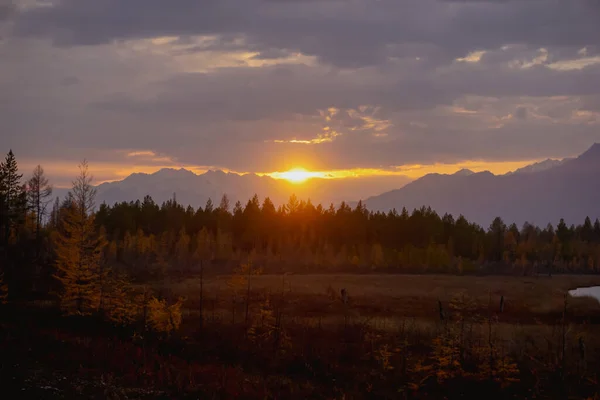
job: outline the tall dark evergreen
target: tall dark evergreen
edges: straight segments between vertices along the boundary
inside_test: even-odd
[[[12,233],[17,234],[16,229],[25,222],[26,206],[26,194],[23,186],[21,183],[22,174],[19,175],[17,161],[11,149],[5,159],[0,165],[0,223],[2,230],[2,236],[0,243],[6,246]]]

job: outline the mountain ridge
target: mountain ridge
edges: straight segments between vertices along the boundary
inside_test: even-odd
[[[183,205],[204,206],[209,198],[215,203],[219,202],[223,194],[227,194],[232,206],[237,200],[244,204],[256,193],[262,201],[267,196],[277,205],[287,203],[291,194],[296,194],[299,199],[310,199],[314,203],[339,205],[343,201],[362,196],[366,197],[378,194],[410,182],[409,178],[402,176],[363,177],[348,179],[336,179],[312,178],[308,185],[297,185],[287,181],[253,173],[240,174],[216,169],[212,169],[199,174],[184,168],[163,168],[151,173],[139,172],[133,173],[120,180],[102,183],[96,186],[97,192],[97,206],[104,202],[111,205],[117,202],[141,200],[149,194],[158,205],[176,196],[178,202]],[[70,189],[55,189],[55,197],[64,198]]]
[[[526,221],[539,224],[555,223],[563,216],[568,223],[579,223],[584,212],[591,217],[598,216],[597,210],[600,206],[600,190],[589,184],[600,170],[600,144],[596,143],[578,157],[559,160],[547,159],[499,176],[487,171],[475,172],[464,168],[451,174],[431,173],[412,181],[406,177],[370,177],[346,179],[313,178],[308,185],[296,185],[287,181],[251,173],[239,174],[218,169],[211,169],[199,174],[184,168],[163,168],[151,173],[136,172],[118,181],[107,182],[97,185],[97,204],[141,200],[148,194],[159,204],[176,196],[179,203],[196,207],[205,205],[209,198],[216,204],[225,193],[229,198],[232,206],[237,200],[244,204],[256,193],[261,200],[268,196],[276,204],[285,204],[292,193],[303,199],[311,199],[314,204],[337,205],[344,201],[353,207],[360,198],[370,210],[387,212],[393,208],[400,209],[404,207],[410,210],[424,206],[429,206],[441,215],[448,212],[456,216],[461,215],[486,227],[497,215],[509,222],[522,223]],[[68,189],[57,189],[55,195],[61,197],[67,194]]]
[[[600,217],[600,185],[591,184],[600,171],[600,144],[596,143],[580,155],[535,172],[527,172],[527,167],[519,173],[496,175],[486,171],[469,175],[427,175],[412,182],[401,188],[368,198],[364,202],[370,210],[386,212],[393,208],[400,209],[404,207],[410,210],[424,206],[429,206],[440,214],[449,213],[455,216],[463,215],[468,219],[486,227],[497,215],[510,223],[522,224],[526,222],[542,225],[549,223],[555,224],[563,217],[567,223],[581,223],[587,215],[591,218]]]
[[[525,166],[514,171],[509,172],[504,175],[510,175],[522,173],[534,173],[543,171],[549,169],[553,168],[571,160],[571,158],[557,159],[552,159],[548,158],[548,159]]]

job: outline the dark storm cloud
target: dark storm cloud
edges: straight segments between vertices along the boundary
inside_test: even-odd
[[[432,44],[443,50],[448,60],[463,55],[472,50],[496,48],[508,43],[523,43],[533,47],[558,47],[592,45],[600,35],[600,3],[593,0],[579,0],[550,3],[546,0],[490,1],[383,0],[375,2],[364,0],[284,1],[236,0],[180,0],[172,3],[159,0],[63,0],[53,7],[42,7],[21,13],[15,31],[21,35],[51,37],[58,45],[99,44],[121,39],[145,38],[168,35],[227,35],[244,37],[249,49],[268,52],[277,49],[285,49],[318,56],[323,61],[345,67],[354,67],[379,64],[385,60],[392,45],[411,43]]]
[[[124,94],[101,100],[95,106],[112,111],[129,113],[150,118],[164,118],[170,116],[187,119],[253,121],[270,118],[280,120],[288,118],[294,113],[313,117],[319,110],[333,107],[344,109],[355,109],[362,105],[380,105],[386,111],[427,110],[436,106],[452,104],[454,100],[466,95],[504,97],[532,96],[537,97],[562,96],[585,96],[600,93],[600,63],[580,70],[557,71],[539,65],[524,70],[504,67],[483,67],[476,65],[453,68],[442,74],[438,72],[393,76],[366,86],[361,84],[359,79],[374,75],[386,77],[386,72],[379,70],[364,71],[351,75],[317,71],[313,68],[305,66],[281,66],[257,68],[228,68],[215,73],[191,73],[181,75],[157,85],[158,97],[145,101],[137,101]]]
[[[160,96],[148,101],[135,101],[122,94],[102,101],[96,105],[106,109],[163,117],[170,114],[182,117],[201,117],[212,120],[225,119],[244,121],[268,118],[281,119],[291,114],[316,115],[318,110],[333,107],[344,109],[357,107],[363,104],[382,104],[392,109],[429,108],[437,104],[450,103],[453,97],[437,88],[433,82],[412,77],[393,84],[384,81],[365,86],[357,82],[369,72],[359,73],[349,76],[336,73],[316,71],[308,66],[275,66],[259,68],[228,68],[215,73],[191,73],[178,76],[159,85]]]

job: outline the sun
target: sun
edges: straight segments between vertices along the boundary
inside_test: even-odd
[[[306,181],[311,178],[318,177],[320,173],[309,171],[303,168],[295,168],[284,172],[278,173],[277,176],[278,178],[287,180],[289,182],[298,184]]]

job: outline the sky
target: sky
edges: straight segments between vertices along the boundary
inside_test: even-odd
[[[211,168],[243,173],[271,174],[299,167],[337,177],[395,176],[413,179],[429,172],[451,172],[465,168],[503,173],[542,159],[575,156],[600,140],[600,1],[594,0],[51,0],[0,0],[0,150],[12,148],[25,171],[41,163],[57,186],[69,183],[81,159],[86,158],[98,181],[119,179],[133,172],[152,172],[162,167],[185,167],[198,172]]]

